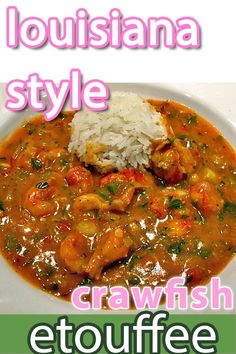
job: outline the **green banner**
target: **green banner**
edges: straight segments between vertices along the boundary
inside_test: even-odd
[[[51,353],[143,353],[147,354],[156,353],[178,353],[182,352],[191,353],[211,352],[223,354],[236,354],[236,315],[171,315],[164,311],[160,311],[154,314],[144,311],[137,316],[133,314],[127,315],[111,314],[91,315],[85,314],[64,316],[50,315],[0,315],[0,354]],[[202,339],[207,332],[199,332],[199,326],[203,326],[206,331],[206,325],[211,328],[212,333],[207,335],[212,336],[210,341]],[[142,336],[142,351],[140,351],[140,332]],[[197,334],[201,337],[196,342]],[[182,335],[182,341],[177,340]],[[159,335],[154,336],[157,330]],[[172,335],[176,338],[171,341]],[[215,341],[213,337],[215,332]],[[111,350],[111,341],[113,346]],[[210,351],[212,347],[214,351]]]

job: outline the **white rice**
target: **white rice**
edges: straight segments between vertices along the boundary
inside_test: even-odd
[[[113,92],[109,102],[109,106],[108,110],[100,112],[94,112],[86,110],[81,111],[75,114],[71,124],[72,130],[70,143],[68,148],[69,152],[77,154],[78,158],[86,163],[86,155],[87,143],[89,142],[95,150],[103,145],[103,151],[97,154],[97,160],[94,164],[98,169],[103,167],[109,165],[120,170],[127,167],[140,168],[149,167],[149,162],[152,146],[152,141],[159,140],[165,138],[167,134],[165,127],[162,121],[162,116],[145,100],[136,94],[123,92]]]

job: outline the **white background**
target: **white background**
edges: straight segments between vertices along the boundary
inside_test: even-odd
[[[236,82],[236,55],[235,0],[116,0],[42,0],[38,1],[30,0],[0,0],[0,81],[4,82],[18,78],[26,78],[31,72],[39,72],[44,79],[49,78],[58,81],[68,77],[69,68],[80,68],[84,75],[84,79],[101,79],[107,82],[194,82]],[[98,16],[108,16],[110,9],[114,7],[120,8],[124,16],[138,16],[144,19],[153,16],[167,16],[174,20],[184,16],[191,16],[197,19],[201,26],[202,32],[202,49],[187,50],[181,49],[145,49],[133,50],[125,48],[121,49],[70,49],[62,50],[51,48],[48,44],[45,48],[35,50],[22,47],[18,49],[12,49],[6,48],[5,41],[6,34],[5,27],[5,17],[6,7],[14,5],[19,8],[22,19],[29,16],[38,16],[46,20],[49,16],[56,16],[60,18],[67,16],[75,17],[76,8],[86,7],[91,17]]]

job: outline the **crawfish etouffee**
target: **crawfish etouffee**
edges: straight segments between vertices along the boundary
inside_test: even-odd
[[[150,168],[141,170],[131,168],[103,173],[96,171],[93,167],[80,162],[76,155],[68,152],[68,146],[70,139],[70,124],[75,112],[62,112],[57,119],[49,123],[44,121],[43,117],[36,117],[19,128],[0,146],[0,221],[0,246],[3,255],[18,273],[37,286],[55,295],[67,298],[75,287],[86,285],[156,286],[164,284],[172,276],[182,276],[186,278],[186,286],[191,287],[207,282],[212,276],[218,274],[232,258],[236,251],[236,157],[235,152],[215,128],[192,110],[175,102],[150,100],[150,102],[162,115],[172,130],[172,135],[158,144],[154,144],[150,162]]]

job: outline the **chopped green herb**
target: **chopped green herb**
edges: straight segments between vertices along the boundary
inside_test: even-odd
[[[116,182],[114,183],[110,183],[106,185],[106,187],[110,194],[114,195],[115,194],[116,194],[121,185],[121,183],[120,182]]]
[[[231,202],[225,202],[224,204],[223,211],[226,212],[233,214],[236,214],[236,204]]]
[[[0,211],[5,211],[5,208],[3,202],[0,202]]]
[[[189,218],[189,215],[187,215],[183,214],[181,217],[181,219],[185,220]]]
[[[220,194],[223,199],[224,197],[224,192],[219,188],[217,188],[218,193]]]
[[[212,252],[211,251],[210,249],[204,247],[202,248],[198,251],[198,254],[201,258],[206,259],[210,256]]]
[[[186,276],[185,285],[187,285],[192,282],[193,278],[193,276],[188,276],[187,278]]]
[[[188,138],[188,136],[186,135],[181,135],[177,136],[177,138],[183,141],[187,140]]]
[[[132,275],[128,280],[129,284],[132,285],[136,285],[140,284],[141,281],[139,277],[135,275]]]
[[[202,149],[203,151],[208,149],[209,147],[209,145],[205,143],[206,144],[201,145],[200,149],[201,147],[201,151]]]
[[[135,195],[144,195],[146,192],[147,191],[143,188],[138,189],[140,190],[135,191]]]
[[[181,253],[182,251],[182,247],[185,243],[185,241],[183,240],[179,241],[181,242],[176,242],[169,245],[168,249],[168,253],[171,254],[176,254],[176,255]]]
[[[229,178],[229,181],[230,185],[231,185],[235,186],[236,184],[236,177],[234,174],[233,176]]]
[[[196,145],[196,141],[185,135],[180,135],[176,137],[181,140],[183,145],[184,146],[188,148],[192,148],[196,147],[197,143]]]
[[[224,220],[224,213],[222,210],[218,215],[219,220],[222,221]]]
[[[86,278],[82,281],[81,281],[79,285],[82,286],[89,285],[93,283],[93,280],[89,278]]]
[[[62,112],[60,112],[57,117],[57,118],[62,119],[64,119],[64,113]]]
[[[185,180],[181,182],[178,184],[178,187],[182,189],[186,189],[188,186],[188,182]]]
[[[49,186],[48,182],[40,182],[35,186],[39,189],[45,189],[49,187]]]
[[[29,128],[31,125],[31,123],[26,121],[23,125],[23,128]]]
[[[7,235],[5,238],[5,240],[4,245],[6,249],[10,252],[16,251],[20,249],[21,247],[20,243],[18,241],[17,237],[13,235]]]
[[[198,123],[197,116],[193,115],[191,115],[187,117],[187,123],[190,125],[196,125]]]
[[[111,196],[112,195],[116,194],[122,183],[118,182],[114,182],[116,183],[111,183],[107,184],[104,188],[99,189],[97,193],[105,200],[109,200]]]
[[[144,250],[148,250],[152,251],[153,249],[153,248],[148,241],[146,241],[141,245],[140,249]]]
[[[98,218],[99,216],[99,212],[96,208],[93,212],[95,217]]]
[[[146,202],[146,203],[138,205],[139,208],[144,209],[148,206],[148,202]]]
[[[55,273],[56,269],[56,267],[51,265],[47,264],[44,270],[43,269],[40,275],[42,277],[49,278]]]
[[[37,233],[39,234],[35,234],[33,237],[33,241],[35,245],[36,244],[42,239],[44,235],[41,233]]]
[[[64,166],[67,165],[69,161],[68,157],[63,157],[60,159],[60,163]]]
[[[36,158],[32,158],[31,161],[32,168],[36,170],[40,170],[42,168],[42,164],[41,160],[40,160]]]
[[[59,290],[59,284],[57,283],[52,283],[50,286],[51,290],[54,291],[54,292]]]
[[[65,217],[67,214],[67,208],[65,207],[63,207],[61,213],[62,217]]]
[[[220,187],[221,187],[225,186],[225,182],[222,180],[220,183]]]
[[[109,200],[109,194],[105,189],[101,189],[97,192],[99,196],[100,196],[105,200]]]
[[[18,178],[22,180],[23,180],[29,177],[30,174],[29,171],[23,171],[19,173]]]
[[[172,110],[174,111],[168,112],[168,117],[171,119],[178,119],[179,117],[179,112],[176,110]]]
[[[170,231],[173,229],[169,227],[163,227],[158,231],[158,235],[162,237],[164,237],[168,236],[168,231]]]
[[[174,142],[175,138],[168,138],[168,142],[171,146]]]
[[[167,206],[171,209],[183,209],[183,207],[184,207],[182,202],[180,201],[182,200],[177,199],[173,199],[173,196],[169,197],[169,206]]]

